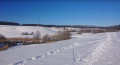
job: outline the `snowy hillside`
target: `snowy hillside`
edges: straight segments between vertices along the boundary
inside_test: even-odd
[[[23,32],[28,32],[29,33],[33,32],[36,33],[34,32],[39,31],[41,34],[41,36],[45,36],[43,35],[48,34],[52,35],[56,33],[57,32],[43,27],[33,26],[2,26],[1,24],[0,29],[0,34],[4,35],[4,36],[9,38],[14,37],[21,37],[19,38],[24,37],[22,38],[27,37],[33,37],[33,35],[22,35]]]
[[[18,46],[17,46],[10,48],[9,49],[4,51],[0,51],[0,65],[118,65],[120,64],[119,59],[120,61],[120,32],[110,32],[112,33],[107,33],[93,34],[89,34],[75,35],[75,34],[72,36],[73,38],[69,40],[61,41],[53,43],[47,44],[36,44],[28,45],[22,46],[24,45]],[[15,27],[9,27],[15,29],[16,32],[19,32],[18,29],[22,29],[22,27],[18,27],[14,28]]]

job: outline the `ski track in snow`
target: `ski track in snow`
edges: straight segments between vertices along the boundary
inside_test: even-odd
[[[93,63],[99,59],[99,56],[100,58],[102,54],[105,54],[103,53],[109,50],[105,50],[113,46],[111,44],[113,40],[117,41],[120,42],[119,37],[115,34],[117,33],[112,33],[114,34],[106,34],[107,36],[108,37],[104,39],[106,40],[101,40],[91,54],[92,55],[90,55],[85,58],[80,58],[79,55],[78,51],[77,46],[75,47],[74,45],[73,50],[73,60],[74,60],[73,64],[76,65],[93,65]],[[113,38],[114,38],[115,39],[113,39]],[[77,44],[77,43],[76,42],[76,44]]]
[[[79,57],[79,53],[77,52],[78,50],[77,51],[77,46],[89,44],[97,42],[100,42],[102,40],[97,40],[93,41],[89,42],[91,41],[84,42],[84,44],[79,44],[78,42],[74,43],[71,45],[67,47],[64,47],[60,49],[58,49],[48,52],[45,53],[37,56],[28,58],[24,60],[23,60],[10,64],[7,65],[23,65],[28,62],[35,60],[39,60],[40,58],[44,58],[50,55],[53,55],[62,51],[65,50],[73,48],[73,64],[75,64],[82,61]]]
[[[111,42],[112,38],[110,34],[107,34],[107,38],[103,41],[101,41],[101,43],[94,49],[96,50],[93,50],[92,54],[88,56],[88,57],[84,59],[82,65],[93,65],[93,62],[97,61],[99,58],[100,56],[101,58],[101,56],[105,51],[106,53],[106,48],[107,48],[111,46]],[[114,36],[115,36],[115,35],[114,34]]]
[[[78,45],[80,44],[76,43],[75,43],[73,47],[73,65],[82,65],[80,64],[84,65],[83,63],[85,62],[84,58],[80,58],[79,55],[77,44]],[[103,40],[98,40],[96,41],[92,41],[88,43],[85,44],[89,44],[94,43],[96,42],[100,42],[98,44],[101,43],[101,41],[105,41]],[[89,59],[88,58],[89,57],[85,58],[85,59]],[[89,65],[90,64],[85,64],[85,65]],[[75,45],[76,45],[76,46],[75,47]],[[98,46],[99,46],[100,45],[98,45]],[[94,56],[94,55],[93,54],[93,56]],[[90,61],[91,60],[89,60],[89,61]]]
[[[119,39],[119,38],[115,33],[113,34],[105,34],[108,36],[104,39],[102,39],[93,41],[89,41],[82,43],[82,44],[78,42],[74,43],[69,46],[64,47],[59,49],[56,49],[52,51],[47,52],[43,54],[33,57],[28,58],[24,60],[22,60],[8,65],[23,65],[28,62],[36,60],[39,60],[41,58],[45,58],[51,55],[58,54],[59,54],[59,52],[70,49],[74,50],[72,51],[73,59],[73,65],[91,65],[96,61],[100,58],[98,57],[102,57],[100,56],[104,54],[104,52],[108,51],[108,48],[112,46],[111,44],[113,40],[116,41],[120,42]],[[80,58],[79,55],[80,57],[78,50],[78,46],[83,45],[92,44],[93,43],[97,43],[97,45],[91,53],[91,54],[84,58]],[[116,39],[118,40],[115,40]]]
[[[73,48],[73,64],[75,65],[81,61],[82,61],[80,57],[79,58],[78,48],[79,47],[75,46]],[[78,43],[74,44],[77,45],[78,45]]]

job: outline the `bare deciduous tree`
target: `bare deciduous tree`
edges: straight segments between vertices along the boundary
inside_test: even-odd
[[[40,39],[40,35],[41,35],[39,31],[36,31],[33,37],[33,38],[38,39]]]
[[[44,35],[42,39],[44,43],[49,41],[50,40],[50,36],[47,34],[45,35]]]

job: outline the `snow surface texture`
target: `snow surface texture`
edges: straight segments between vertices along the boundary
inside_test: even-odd
[[[9,49],[4,51],[0,51],[0,65],[118,65],[120,64],[119,59],[120,61],[120,32],[112,32],[110,33],[106,33],[94,34],[90,34],[74,35],[72,36],[73,38],[69,40],[61,41],[53,43],[47,44],[39,44],[25,45],[25,46],[23,45],[10,48]]]
[[[25,37],[31,38],[34,36],[32,35],[22,35],[23,32],[28,32],[29,34],[33,32],[36,33],[34,32],[39,31],[41,33],[41,37],[47,34],[52,35],[56,33],[56,31],[51,30],[47,28],[41,27],[37,26],[39,27],[35,26],[4,26],[0,25],[0,34],[1,34],[8,38],[13,38],[13,37],[17,38],[15,37],[20,38],[27,38]]]

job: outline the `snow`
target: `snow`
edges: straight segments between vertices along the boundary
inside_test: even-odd
[[[118,65],[120,64],[119,59],[120,61],[120,32],[106,32],[108,33],[91,34],[88,33],[84,34],[74,34],[72,37],[72,39],[60,41],[52,43],[40,44],[23,45],[12,47],[4,51],[0,51],[0,65]],[[20,27],[13,27],[15,26],[9,28],[15,28],[16,31],[24,29],[26,31],[28,27],[24,28]],[[44,29],[46,30],[46,28],[41,28]],[[48,28],[47,30],[49,30]],[[32,30],[32,27],[31,28]]]
[[[28,32],[29,33],[33,32],[36,33],[34,32],[39,31],[41,33],[41,37],[45,35],[46,34],[52,35],[56,33],[57,32],[44,27],[34,26],[6,26],[8,25],[5,26],[1,25],[0,28],[0,34],[1,34],[8,38],[13,38],[13,37],[17,38],[15,37],[19,38],[23,38],[28,37],[32,38],[34,36],[32,35],[22,35],[23,32]]]

